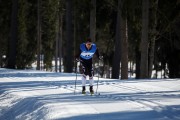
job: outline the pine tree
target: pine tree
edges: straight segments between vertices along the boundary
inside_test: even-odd
[[[153,66],[155,50],[155,42],[157,34],[156,28],[157,26],[157,12],[158,4],[158,0],[153,1],[155,2],[151,2],[153,6],[152,7],[152,19],[153,17],[152,22],[153,20],[151,27],[152,25],[152,38],[150,40],[150,47],[149,50],[150,48],[149,53],[149,63],[148,74],[149,78],[151,78]]]
[[[42,50],[41,37],[41,0],[38,0],[37,3],[37,68],[35,69],[40,70],[41,68],[41,64],[40,66],[41,60],[41,54]]]
[[[72,53],[73,49],[73,42],[74,44],[73,35],[73,30],[72,17],[73,1],[71,0],[66,0],[66,46],[65,50],[66,52],[65,59],[64,63],[65,61],[65,72],[72,72],[73,64],[73,51]]]
[[[10,37],[8,53],[8,62],[7,67],[10,68],[15,69],[16,67],[16,50],[17,34],[17,24],[18,8],[18,0],[13,0],[12,5],[12,11],[11,20]]]
[[[26,66],[31,67],[32,63],[35,62],[36,59],[35,56],[37,53],[37,36],[36,38],[37,34],[37,0],[32,0],[28,1],[27,13],[27,17],[28,19],[26,23],[27,25],[27,39],[28,41],[27,48],[26,48],[28,52],[27,51],[26,57],[27,59]],[[35,47],[32,47],[33,46]]]
[[[27,17],[27,2],[23,0],[18,0],[19,9],[18,10],[18,30],[17,35],[18,37],[16,46],[17,46],[16,64],[18,69],[22,69],[25,68],[27,61],[26,55],[29,53],[26,53],[30,51],[27,51],[27,46],[28,42],[27,37],[27,23],[26,25]]]
[[[140,77],[143,78],[148,78],[148,51],[149,45],[148,47],[149,42],[148,39],[149,41],[148,36],[148,32],[149,28],[148,30],[149,18],[149,0],[143,0],[142,3],[142,29],[141,44],[141,58],[140,73]]]
[[[7,52],[8,48],[9,35],[10,33],[9,34],[10,28],[10,23],[11,9],[7,9],[7,8],[11,8],[12,4],[12,1],[10,0],[3,1],[1,0],[0,3],[0,17],[1,15],[0,24],[0,32],[1,30],[0,35],[0,67],[5,67],[6,65]]]
[[[120,28],[120,24],[121,10],[120,12],[121,8],[121,2],[118,0],[118,9],[117,16],[116,31],[115,45],[115,49],[113,59],[112,74],[112,78],[117,79],[119,79],[120,68],[120,64],[121,54],[120,56],[121,50],[120,48],[121,44],[121,39]]]
[[[95,43],[96,39],[96,0],[91,0],[91,4],[90,8],[91,6],[90,13],[90,37]]]
[[[127,21],[127,7],[124,0],[121,0],[121,13],[122,13],[120,17],[120,26],[121,42],[121,54],[120,52],[121,56],[121,79],[128,79],[128,36]],[[122,6],[124,6],[124,9],[122,9]]]
[[[52,70],[52,62],[54,54],[54,46],[56,35],[56,26],[57,14],[57,10],[58,6],[57,8],[58,3],[57,0],[50,1],[50,0],[48,1],[42,1],[42,7],[41,11],[42,15],[42,46],[44,57],[44,68],[47,70]]]

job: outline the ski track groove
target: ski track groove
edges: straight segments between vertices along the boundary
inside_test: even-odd
[[[156,112],[158,112],[158,113],[165,109],[167,108],[165,107],[164,106],[164,105],[157,102],[155,102],[151,100],[144,99],[142,98],[140,99],[136,97],[137,98],[133,97],[128,97],[130,96],[126,97],[125,98],[125,99],[131,102],[133,102],[137,104],[143,105],[149,108],[150,108]],[[142,93],[144,92],[148,92],[145,90],[143,90],[127,86],[123,85],[119,85],[123,83],[115,83],[107,82],[103,82],[103,84],[108,85],[119,88],[119,89],[123,89],[136,90],[136,92]],[[165,118],[171,118],[172,116],[170,112],[166,112],[162,114],[165,116],[167,117]],[[124,98],[122,97],[119,99],[117,100],[124,100]],[[163,95],[165,95],[164,93]]]
[[[96,94],[95,94],[90,97],[102,98],[116,100],[116,101],[121,100],[126,100],[130,102],[134,103],[138,106],[142,107],[142,105],[151,109],[154,111],[159,113],[160,112],[165,109],[166,109],[163,104],[157,103],[159,102],[154,102],[154,101],[141,98],[140,99],[138,98],[126,96],[127,97],[120,96],[120,97],[116,95],[102,95],[104,94],[98,95],[100,93]],[[123,83],[117,83],[105,82],[101,81],[103,82],[99,82],[99,85],[106,85],[118,88],[118,89],[135,90],[135,91],[140,93],[147,92],[147,91],[139,89],[136,88],[123,85],[119,85]],[[57,86],[56,84],[57,87],[62,88],[66,90],[68,90],[72,92],[74,92],[75,87],[72,86],[74,85],[65,85]],[[171,113],[167,112],[165,112],[164,115],[166,118],[172,118],[172,117]],[[77,90],[81,91],[82,90],[76,87],[76,91]]]
[[[138,106],[142,105],[151,109],[157,112],[161,112],[161,110],[165,109],[164,105],[157,102],[154,102],[154,101],[141,98],[126,96],[126,97],[114,95],[106,94],[108,95],[103,94],[99,95],[95,94],[91,97],[103,98],[115,100],[126,100],[130,102],[132,102],[138,105]],[[116,87],[118,89],[122,89],[131,90],[141,93],[145,92],[147,91],[136,88],[123,85],[121,84],[123,83],[108,82],[101,81],[99,82],[99,86],[102,85],[108,85],[110,87],[114,87],[112,88]],[[73,94],[75,90],[75,86],[71,85],[57,85],[55,82],[51,81],[43,81],[49,84],[48,85],[52,87],[53,86],[57,88],[57,89],[60,88],[70,91],[71,91]],[[172,118],[170,117],[172,116],[170,112],[165,112],[164,115],[165,116],[168,118]],[[1,95],[1,98],[2,99],[3,99],[2,97],[4,97],[8,94],[10,93],[8,92],[7,92]],[[76,89],[77,91],[81,91],[80,86],[77,85]],[[15,77],[8,77],[9,79],[13,79],[17,80],[19,78]],[[21,106],[21,108],[25,107],[29,102],[30,104],[30,101],[28,102],[24,105]],[[13,115],[13,112],[11,112],[12,115],[8,116],[11,118]],[[7,111],[11,110],[12,111],[14,110],[10,108]],[[6,112],[4,115],[6,116]],[[76,82],[79,83],[81,82]],[[67,83],[70,84],[72,83]],[[117,93],[120,94],[122,93]],[[78,93],[79,95],[79,92]]]

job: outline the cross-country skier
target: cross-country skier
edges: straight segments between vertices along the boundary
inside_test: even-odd
[[[83,75],[82,76],[82,94],[86,94],[86,79],[88,75],[89,77],[89,83],[90,87],[89,89],[91,94],[94,94],[93,85],[94,82],[93,77],[93,72],[92,59],[94,54],[96,54],[99,59],[102,59],[102,56],[99,55],[98,48],[97,49],[96,44],[93,43],[89,37],[86,42],[81,44],[80,45],[79,53],[75,56],[76,58],[77,63],[79,61],[80,61],[82,68]]]

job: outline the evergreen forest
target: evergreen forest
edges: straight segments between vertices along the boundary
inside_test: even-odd
[[[40,70],[71,73],[76,71],[78,66],[75,60],[75,56],[79,49],[80,44],[86,41],[87,38],[91,38],[92,40],[97,46],[101,55],[103,56],[103,60],[100,60],[96,57],[93,58],[95,71],[93,72],[97,72],[103,77],[118,79],[128,79],[128,75],[135,75],[135,79],[153,78],[157,78],[158,71],[162,73],[161,78],[180,78],[180,0],[0,0],[0,68],[21,69],[32,69],[32,64],[36,64],[36,69]]]

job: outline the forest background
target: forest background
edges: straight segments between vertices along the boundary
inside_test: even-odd
[[[100,63],[100,67],[98,68],[102,77],[105,76],[109,78],[124,79],[128,79],[128,73],[135,74],[136,79],[143,78],[157,78],[157,74],[152,74],[153,70],[157,71],[162,71],[162,77],[176,78],[180,78],[180,11],[180,0],[109,0],[0,0],[0,67],[4,67],[14,69],[24,69],[31,68],[33,63],[37,64],[37,70],[45,70],[52,71],[53,66],[52,61],[55,60],[55,71],[58,72],[70,72],[75,72],[77,65],[74,61],[74,57],[78,50],[80,43],[84,42],[90,37],[97,45],[104,58]],[[95,58],[94,66],[97,66],[99,62],[97,58]]]

